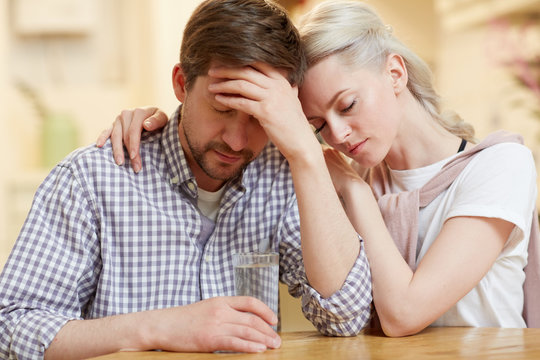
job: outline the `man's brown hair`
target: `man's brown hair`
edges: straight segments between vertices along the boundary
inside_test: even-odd
[[[244,66],[259,62],[263,62],[277,68],[287,70],[289,83],[300,85],[306,68],[306,60],[299,34],[286,12],[281,6],[269,0],[206,0],[197,7],[191,16],[185,28],[180,53],[180,63],[186,78],[186,85],[187,89],[191,88],[197,76],[206,75],[210,66],[213,61],[235,66]]]

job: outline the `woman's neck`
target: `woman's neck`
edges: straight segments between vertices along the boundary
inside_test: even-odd
[[[413,104],[405,107],[404,117],[401,122],[399,130],[390,150],[385,159],[385,161],[390,168],[397,170],[413,169],[423,167],[437,162],[451,156],[456,153],[462,140],[448,131],[436,120],[417,102],[413,100]]]

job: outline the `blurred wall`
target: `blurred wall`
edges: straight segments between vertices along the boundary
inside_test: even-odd
[[[5,155],[0,181],[0,268],[15,239],[30,205],[34,191],[53,165],[75,147],[92,144],[100,132],[111,124],[121,109],[152,104],[172,112],[177,103],[173,94],[170,77],[173,65],[177,62],[182,31],[185,23],[199,0],[0,0],[0,100],[3,111],[0,145]],[[36,103],[45,107],[52,113],[67,116],[70,131],[58,131],[49,138],[60,153],[51,160],[43,159],[46,147],[43,137],[45,121]]]

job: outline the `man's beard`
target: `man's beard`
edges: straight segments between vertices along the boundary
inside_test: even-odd
[[[188,144],[191,154],[198,165],[210,178],[217,180],[227,181],[240,175],[247,166],[254,158],[254,153],[250,150],[246,149],[239,151],[232,150],[227,144],[216,141],[211,141],[204,145],[198,144],[192,140],[190,135],[191,133],[189,128],[187,128],[182,124],[184,130],[184,134]],[[207,158],[208,153],[214,150],[227,155],[239,156],[244,159],[241,164],[231,164],[221,163],[218,165],[212,165],[210,161]]]

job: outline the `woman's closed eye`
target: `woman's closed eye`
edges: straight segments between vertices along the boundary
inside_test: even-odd
[[[355,98],[350,104],[350,105],[340,111],[343,113],[346,113],[352,110],[356,104],[357,100]]]
[[[320,127],[315,128],[314,133],[315,135],[319,134],[321,130],[323,130],[326,125],[326,122],[323,122],[325,123],[321,123],[323,124],[318,126]]]

